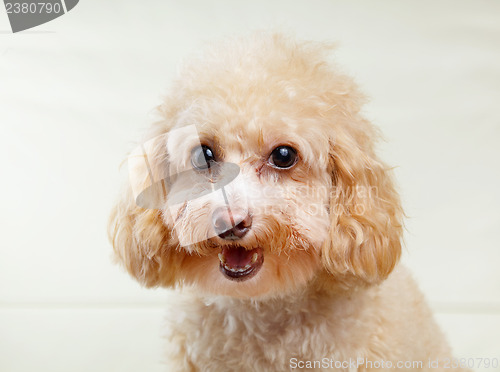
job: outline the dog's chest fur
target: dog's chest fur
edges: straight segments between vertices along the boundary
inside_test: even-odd
[[[409,358],[419,359],[419,355],[399,356],[397,350],[401,350],[401,343],[414,343],[415,350],[426,349],[433,346],[416,345],[423,342],[439,345],[439,337],[432,340],[412,340],[412,335],[429,329],[429,335],[435,334],[434,323],[427,318],[425,324],[415,324],[414,313],[428,312],[423,301],[420,300],[411,280],[405,273],[395,273],[382,285],[343,294],[323,291],[310,288],[286,297],[260,301],[242,300],[223,297],[204,299],[192,293],[185,293],[176,298],[169,311],[167,337],[170,341],[168,362],[174,364],[179,370],[208,371],[291,371],[291,358],[304,361],[320,360],[324,358],[343,361],[362,357],[377,360],[405,360]],[[397,287],[400,294],[399,299],[394,292]],[[438,356],[443,350],[435,349]]]

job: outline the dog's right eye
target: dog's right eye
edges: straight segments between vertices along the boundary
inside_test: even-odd
[[[213,152],[211,148],[205,145],[203,145],[193,149],[191,155],[191,162],[193,167],[198,170],[205,170],[210,168],[216,160]]]

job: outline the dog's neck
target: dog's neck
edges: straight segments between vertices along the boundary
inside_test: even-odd
[[[254,318],[262,314],[268,321],[272,320],[269,315],[274,313],[281,324],[288,315],[291,318],[307,314],[310,316],[314,314],[321,316],[331,316],[332,307],[338,307],[348,311],[349,307],[345,307],[346,302],[357,303],[358,299],[363,298],[358,294],[365,291],[366,287],[362,286],[349,287],[349,288],[343,286],[326,272],[321,272],[302,288],[291,290],[290,292],[254,298],[235,298],[227,296],[203,296],[203,300],[206,305],[212,307],[216,310],[238,318],[244,317],[251,313]]]
[[[258,298],[237,298],[226,296],[211,296],[186,288],[186,293],[180,293],[182,301],[172,301],[169,319],[173,327],[181,332],[186,328],[205,330],[200,333],[194,333],[187,342],[198,344],[203,351],[213,346],[219,351],[221,345],[213,345],[213,335],[221,333],[225,341],[224,356],[233,354],[226,350],[233,350],[236,354],[240,352],[241,340],[253,340],[260,345],[273,345],[283,353],[283,360],[295,355],[311,359],[328,355],[331,350],[324,346],[334,347],[339,357],[346,357],[348,353],[343,353],[345,343],[349,345],[355,343],[357,338],[362,337],[365,329],[358,320],[361,314],[366,313],[367,304],[373,296],[367,293],[371,291],[371,287],[361,287],[350,288],[342,287],[329,273],[321,273],[302,288],[283,294]],[[313,339],[306,348],[296,348],[306,339],[313,335]],[[335,340],[343,340],[338,345]]]

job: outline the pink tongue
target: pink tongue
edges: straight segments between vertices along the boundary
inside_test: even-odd
[[[231,267],[236,268],[241,268],[246,266],[246,265],[251,263],[252,256],[256,252],[257,248],[251,250],[247,250],[242,247],[223,247],[222,252],[225,259],[226,264]]]

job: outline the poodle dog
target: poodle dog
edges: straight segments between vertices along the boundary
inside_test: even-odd
[[[144,143],[129,156],[130,183],[112,212],[109,231],[117,260],[144,286],[172,288],[173,293],[167,321],[168,359],[171,371],[264,371],[319,370],[358,371],[383,370],[463,370],[452,357],[447,344],[419,290],[405,268],[397,264],[400,257],[404,216],[390,170],[376,155],[373,147],[378,137],[377,129],[360,113],[364,99],[353,81],[327,60],[331,47],[322,43],[297,41],[280,34],[257,33],[249,37],[232,39],[209,48],[184,66],[159,110],[162,119],[154,123]]]

